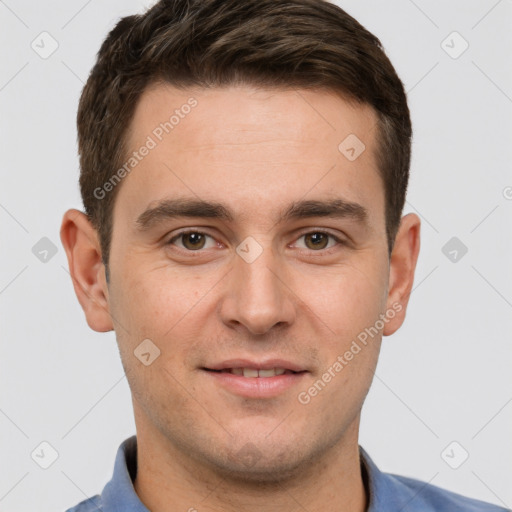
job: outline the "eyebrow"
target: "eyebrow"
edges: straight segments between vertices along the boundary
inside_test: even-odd
[[[217,202],[185,198],[165,199],[148,208],[139,215],[135,223],[138,231],[146,231],[165,220],[175,218],[202,218],[215,219],[232,222],[235,217],[230,209],[222,204]],[[342,218],[350,218],[362,223],[366,223],[368,218],[368,210],[360,204],[338,198],[327,200],[302,200],[293,202],[278,215],[277,223],[316,217]]]

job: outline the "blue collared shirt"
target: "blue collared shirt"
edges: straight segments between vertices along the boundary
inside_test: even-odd
[[[423,482],[415,479],[381,472],[361,446],[359,447],[363,471],[368,491],[369,504],[367,512],[511,512],[504,508],[460,495]],[[137,470],[136,435],[124,440],[118,450],[112,479],[105,486],[101,494],[90,498],[67,510],[66,512],[149,512],[138,497],[132,484]]]

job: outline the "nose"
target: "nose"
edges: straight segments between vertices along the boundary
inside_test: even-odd
[[[292,324],[296,314],[290,280],[286,273],[275,257],[270,247],[265,247],[256,260],[249,262],[236,255],[232,271],[227,275],[225,295],[220,310],[222,321],[227,325],[231,327],[243,325],[252,335],[262,335],[268,333],[272,328]]]

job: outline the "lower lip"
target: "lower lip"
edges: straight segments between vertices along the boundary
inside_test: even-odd
[[[245,377],[226,372],[222,372],[203,370],[203,372],[212,377],[221,386],[231,392],[244,397],[253,398],[268,398],[277,396],[296,385],[301,381],[307,372],[277,375],[273,377]]]

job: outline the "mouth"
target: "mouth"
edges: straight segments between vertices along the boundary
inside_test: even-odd
[[[209,382],[233,394],[247,398],[259,399],[276,397],[298,385],[309,371],[297,364],[280,359],[274,359],[258,362],[245,359],[234,359],[200,368],[204,374],[210,377]]]
[[[240,367],[236,368],[230,368],[215,370],[216,369],[203,368],[204,370],[212,372],[221,373],[227,373],[245,377],[246,378],[268,378],[277,376],[281,375],[290,374],[305,373],[305,370],[298,372],[283,368],[278,368],[262,369],[247,367]]]

